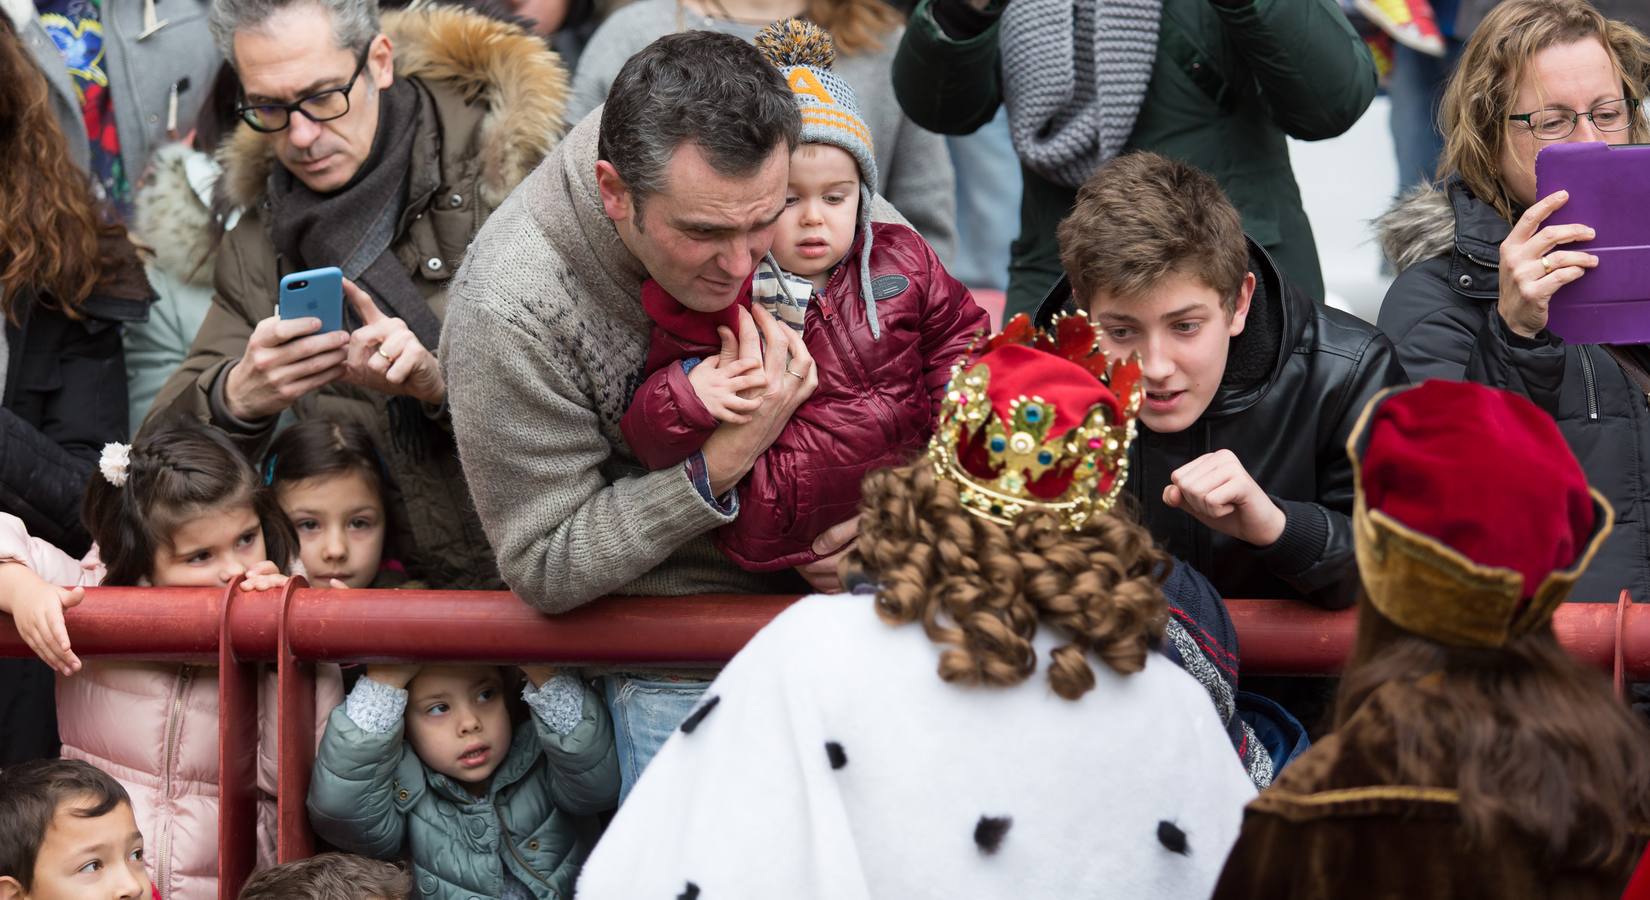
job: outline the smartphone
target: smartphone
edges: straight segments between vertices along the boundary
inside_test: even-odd
[[[327,267],[288,274],[281,279],[279,294],[279,317],[284,320],[312,317],[320,319],[322,324],[319,333],[343,330],[343,307],[342,274],[338,267]]]

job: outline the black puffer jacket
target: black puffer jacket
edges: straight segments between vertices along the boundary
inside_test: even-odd
[[[148,306],[146,281],[140,290],[96,292],[79,307],[83,318],[76,320],[20,297],[20,324],[5,323],[5,337],[9,352],[3,400],[0,404],[0,510],[18,516],[32,534],[78,557],[90,547],[90,539],[80,519],[81,500],[105,443],[128,440],[128,400],[121,323],[145,320]]]
[[[1497,312],[1499,247],[1512,228],[1491,206],[1479,200],[1454,178],[1440,190],[1424,190],[1405,198],[1380,221],[1383,248],[1401,273],[1387,293],[1379,315],[1379,324],[1395,343],[1404,366],[1413,377],[1468,380],[1521,393],[1551,413],[1593,485],[1611,501],[1617,517],[1615,529],[1571,595],[1575,601],[1614,601],[1625,587],[1640,601],[1650,598],[1650,535],[1645,518],[1650,488],[1650,401],[1602,345],[1567,345],[1545,330],[1534,339],[1525,339],[1508,329]]]
[[[1250,268],[1258,280],[1245,330],[1232,340],[1225,376],[1209,408],[1190,428],[1175,434],[1158,434],[1142,427],[1130,453],[1129,489],[1139,504],[1143,520],[1162,548],[1205,574],[1225,598],[1299,598],[1327,608],[1350,607],[1358,589],[1350,520],[1354,497],[1353,472],[1345,447],[1349,434],[1367,401],[1384,387],[1407,382],[1390,342],[1370,325],[1346,313],[1320,306],[1287,282],[1265,251],[1250,241]],[[1207,528],[1186,512],[1166,506],[1161,497],[1173,471],[1207,453],[1228,448],[1287,515],[1286,531],[1272,547],[1258,548]],[[1071,307],[1065,282],[1044,303],[1038,318],[1044,322],[1062,307]]]

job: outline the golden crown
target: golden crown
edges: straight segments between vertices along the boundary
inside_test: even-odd
[[[1138,355],[1124,362],[1111,362],[1098,347],[1098,334],[1083,315],[1060,315],[1047,332],[1035,329],[1023,313],[956,365],[941,408],[939,425],[929,444],[929,456],[939,475],[959,484],[961,503],[970,513],[1000,524],[1010,524],[1027,511],[1053,512],[1064,530],[1080,529],[1092,516],[1111,509],[1127,478],[1128,454],[1143,396]],[[1023,347],[1037,354],[998,352],[1011,347]],[[1068,407],[1079,402],[1083,409],[1060,409],[1062,400]],[[1069,427],[1058,429],[1062,414]]]

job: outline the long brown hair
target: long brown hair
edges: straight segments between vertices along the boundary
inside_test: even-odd
[[[805,9],[806,18],[829,32],[838,51],[850,55],[872,52],[884,48],[883,40],[893,30],[904,23],[904,18],[896,9],[881,0],[808,0]]]
[[[1061,532],[1053,515],[1025,515],[1012,526],[1001,526],[966,512],[959,501],[957,484],[937,476],[926,457],[910,466],[873,472],[864,480],[858,542],[843,561],[844,571],[858,570],[880,585],[876,605],[880,617],[893,624],[920,622],[931,640],[951,647],[940,654],[939,675],[945,682],[1010,686],[1026,680],[1038,667],[1032,640],[1041,621],[1052,627],[1070,642],[1054,650],[1048,677],[1055,693],[1075,701],[1095,685],[1087,657],[1091,652],[1117,673],[1131,674],[1144,668],[1147,650],[1162,640],[1168,612],[1161,588],[1168,561],[1142,526],[1114,512],[1096,517],[1079,532]]]
[[[1448,84],[1440,108],[1441,129],[1445,140],[1440,166],[1440,175],[1459,174],[1474,196],[1492,205],[1509,222],[1517,220],[1518,204],[1504,185],[1500,161],[1509,135],[1511,108],[1522,78],[1535,54],[1545,49],[1594,37],[1605,47],[1628,99],[1643,101],[1650,78],[1650,40],[1628,24],[1604,18],[1587,0],[1508,0],[1497,5],[1476,28]],[[1629,138],[1636,143],[1650,140],[1650,126],[1643,109],[1637,110]]]
[[[46,79],[34,63],[6,17],[0,16],[0,103],[0,159],[5,161],[7,176],[0,179],[0,281],[0,311],[13,323],[19,321],[19,300],[32,288],[37,303],[78,319],[78,307],[98,284],[104,270],[100,238],[124,238],[124,229],[116,223],[102,219],[91,192],[88,176],[72,163],[65,138],[51,110]]]
[[[1391,715],[1397,777],[1408,784],[1439,786],[1440,773],[1452,773],[1460,796],[1460,810],[1468,838],[1482,849],[1519,834],[1534,842],[1550,869],[1630,867],[1635,829],[1650,825],[1650,728],[1613,696],[1602,674],[1583,667],[1559,645],[1549,624],[1493,650],[1451,647],[1420,637],[1392,623],[1362,600],[1357,641],[1338,695],[1335,728],[1341,729],[1375,693],[1400,700],[1383,704]]]

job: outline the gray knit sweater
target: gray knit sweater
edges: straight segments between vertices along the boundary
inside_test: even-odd
[[[646,473],[625,444],[618,424],[643,376],[650,324],[639,299],[645,268],[627,249],[602,209],[594,176],[599,115],[592,115],[572,131],[485,223],[450,288],[441,352],[460,457],[479,513],[506,582],[522,598],[545,612],[562,612],[607,593],[675,595],[710,592],[770,592],[786,590],[783,575],[746,573],[716,551],[706,533],[729,520],[701,497],[681,465]],[[877,221],[904,222],[880,197],[872,205]]]
[[[932,246],[944,265],[951,265],[956,247],[956,210],[953,166],[943,137],[918,127],[906,117],[893,92],[890,69],[904,29],[899,28],[881,37],[882,48],[859,54],[839,54],[832,69],[851,86],[873,141],[875,158],[882,182],[876,188]],[[569,124],[575,124],[604,100],[621,67],[634,54],[659,37],[682,30],[711,30],[752,41],[760,27],[704,17],[682,8],[677,0],[638,0],[615,11],[596,31],[580,57],[566,114]]]

